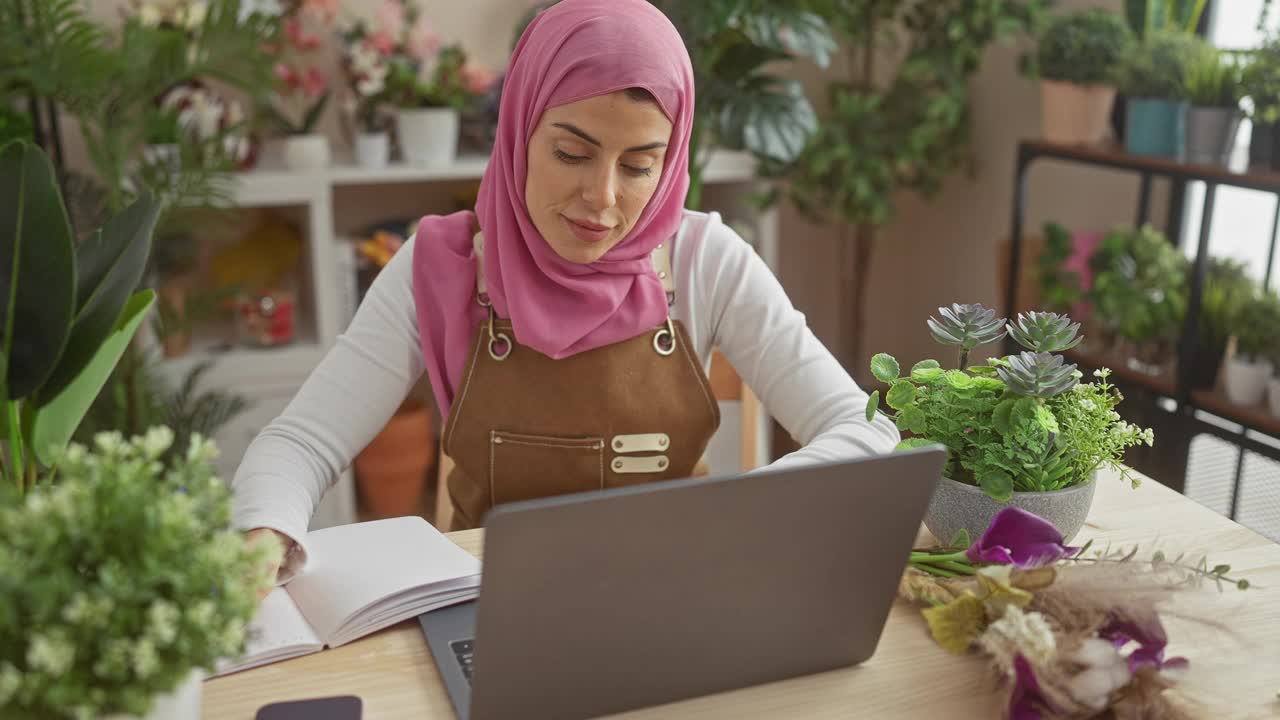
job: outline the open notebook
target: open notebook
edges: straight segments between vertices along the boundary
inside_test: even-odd
[[[307,568],[283,587],[277,587],[263,602],[250,628],[250,639],[243,657],[218,664],[217,676],[336,647],[425,612],[478,597],[481,562],[454,544],[422,518],[412,516],[332,527],[307,534],[309,557]]]

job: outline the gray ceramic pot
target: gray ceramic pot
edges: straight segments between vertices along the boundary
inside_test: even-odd
[[[1227,167],[1241,119],[1241,113],[1235,108],[1193,107],[1188,110],[1186,125],[1186,158],[1187,162]]]
[[[1094,497],[1096,478],[1089,482],[1063,490],[1050,492],[1015,492],[1007,503],[1001,503],[990,498],[981,488],[946,478],[940,480],[926,515],[925,526],[942,543],[949,543],[961,528],[967,530],[971,539],[976,542],[989,525],[993,517],[1003,508],[1013,506],[1028,511],[1049,521],[1064,535],[1064,542],[1071,540],[1084,525]]]

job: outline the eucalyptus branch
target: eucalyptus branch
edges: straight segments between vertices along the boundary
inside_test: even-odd
[[[1207,556],[1201,556],[1199,561],[1194,564],[1183,563],[1185,553],[1181,553],[1170,562],[1162,551],[1155,551],[1150,560],[1136,560],[1139,549],[1136,545],[1126,552],[1122,549],[1112,550],[1110,546],[1104,551],[1098,551],[1094,557],[1083,557],[1094,543],[1090,541],[1078,551],[1062,560],[1072,562],[1116,565],[1135,562],[1152,566],[1152,570],[1166,570],[1183,576],[1182,580],[1174,585],[1200,587],[1207,580],[1213,581],[1221,593],[1224,582],[1234,585],[1240,590],[1260,589],[1247,579],[1230,577],[1231,566],[1227,564],[1219,564],[1209,567]]]

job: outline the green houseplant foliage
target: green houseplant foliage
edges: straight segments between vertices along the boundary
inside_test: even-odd
[[[1194,106],[1236,108],[1243,96],[1242,69],[1232,56],[1206,44],[1195,53],[1187,67],[1186,86],[1187,98]]]
[[[1125,0],[1125,15],[1130,27],[1136,36],[1142,39],[1159,32],[1173,32],[1191,35],[1195,33],[1206,5],[1206,0]]]
[[[946,370],[936,359],[923,360],[904,374],[895,358],[881,352],[872,359],[871,369],[876,379],[890,386],[883,399],[890,409],[887,413],[902,431],[912,434],[900,447],[939,443],[949,450],[944,477],[980,487],[991,499],[1004,502],[1015,492],[1043,492],[1063,489],[1090,482],[1097,469],[1108,468],[1135,482],[1123,463],[1124,450],[1140,443],[1152,444],[1152,433],[1120,420],[1114,410],[1123,397],[1108,381],[1109,371],[1098,371],[1098,382],[1081,383],[1081,374],[1059,354],[1079,343],[1078,326],[1065,316],[1052,313],[1026,312],[1004,327],[1027,350],[1015,356],[994,358],[984,365],[964,367],[968,349],[1004,335],[990,331],[992,311],[977,305],[957,305],[939,309],[940,318],[930,318],[929,326],[936,339],[959,348],[960,366]],[[876,390],[868,402],[867,413],[870,418],[880,409],[880,390]]]
[[[1237,340],[1236,353],[1243,358],[1257,361],[1273,359],[1280,351],[1280,298],[1273,292],[1257,294],[1243,303],[1233,323],[1233,333]]]
[[[1107,329],[1139,345],[1169,343],[1179,336],[1186,308],[1187,261],[1164,235],[1150,226],[1137,229],[1118,229],[1108,233],[1088,261],[1094,273],[1093,284],[1089,297],[1096,309],[1095,314]]]
[[[1040,35],[1035,67],[1038,75],[1045,79],[1088,85],[1115,83],[1121,65],[1129,51],[1134,39],[1125,22],[1116,14],[1100,8],[1089,8],[1074,12],[1055,16],[1050,20]]]
[[[1133,46],[1121,72],[1120,89],[1130,97],[1141,98],[1179,100],[1187,98],[1187,85],[1188,69],[1193,61],[1204,51],[1204,41],[1195,36],[1173,32],[1159,32],[1146,37],[1144,41]]]
[[[31,487],[40,468],[48,468],[69,440],[155,299],[151,291],[136,292],[150,247],[151,237],[161,207],[148,193],[76,246],[73,241],[67,215],[48,157],[37,146],[17,140],[0,149],[0,323],[0,369],[0,400],[5,408],[3,425],[8,443],[6,475],[17,487]]]
[[[172,691],[195,669],[213,670],[215,661],[242,653],[249,623],[257,609],[257,590],[270,584],[263,571],[266,548],[248,546],[242,534],[231,527],[230,489],[212,473],[213,446],[196,436],[180,462],[166,468],[159,460],[173,442],[173,433],[162,427],[127,441],[117,433],[100,434],[91,449],[75,443],[65,450],[56,484],[42,484],[12,502],[0,503],[0,701],[5,717],[20,720],[102,717],[113,713],[146,714],[155,696]],[[0,495],[11,496],[16,491],[5,486]]]
[[[1060,223],[1049,222],[1044,225],[1043,231],[1045,243],[1037,262],[1037,267],[1042,303],[1053,312],[1066,313],[1073,304],[1081,300],[1084,296],[1078,271],[1066,270],[1065,265],[1073,253],[1073,244],[1070,231]]]
[[[1251,53],[1242,72],[1243,93],[1253,101],[1252,117],[1256,122],[1273,123],[1280,121],[1280,36],[1271,36],[1261,46]]]

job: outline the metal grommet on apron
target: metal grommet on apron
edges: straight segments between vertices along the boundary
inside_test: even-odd
[[[481,236],[476,235],[477,301],[489,311],[475,329],[472,350],[443,433],[442,447],[456,465],[445,482],[454,511],[451,530],[478,527],[495,504],[693,476],[720,421],[719,408],[702,365],[694,355],[683,325],[669,315],[660,326],[619,342],[555,360],[527,346],[514,353],[518,342],[510,321],[498,316],[484,290]],[[670,301],[675,297],[666,243],[654,252],[653,263]]]

